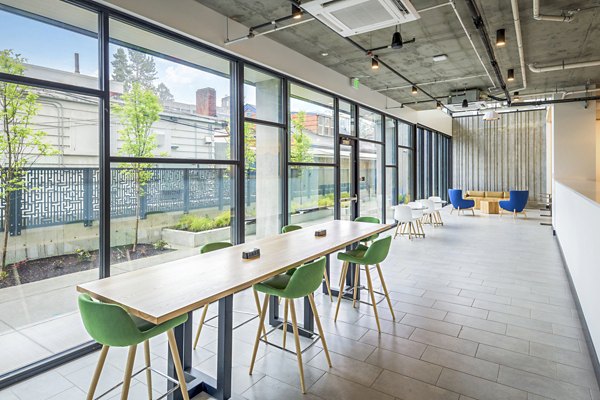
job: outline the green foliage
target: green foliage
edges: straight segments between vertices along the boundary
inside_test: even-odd
[[[75,255],[76,253],[79,262],[86,262],[91,261],[92,257],[92,255],[89,251],[84,249],[79,248],[75,250]]]
[[[291,212],[296,213],[300,210],[317,208],[327,208],[335,206],[334,195],[332,192],[327,194],[318,196],[317,200],[299,202],[295,201],[291,201]],[[350,196],[348,192],[341,192],[341,198],[349,198]]]
[[[113,56],[114,60],[112,62],[113,69],[112,78],[116,81],[124,83],[125,92],[130,91],[136,82],[145,89],[154,91],[158,90],[154,86],[154,82],[158,77],[154,57],[132,49],[127,49],[127,54],[123,48],[118,48],[116,52]]]
[[[159,83],[156,89],[156,93],[161,103],[164,104],[167,102],[172,102],[174,101],[174,97],[168,88],[163,82]]]
[[[181,216],[174,229],[182,230],[192,232],[201,232],[230,226],[231,220],[231,216],[230,211],[225,211],[213,218],[211,218],[207,215],[203,216],[199,216],[191,214]]]
[[[244,126],[244,147],[245,163],[246,173],[250,171],[256,171],[256,124],[250,123],[246,123]]]
[[[160,239],[154,243],[153,244],[154,249],[157,250],[161,251],[166,250],[169,246],[169,244],[164,240]]]
[[[302,111],[295,114],[292,118],[292,128],[290,152],[290,161],[295,162],[313,162],[313,157],[310,153],[311,141],[308,135],[304,132],[306,115],[305,111]]]
[[[119,138],[122,143],[118,154],[124,156],[145,158],[155,156],[154,152],[158,147],[156,136],[152,131],[152,125],[159,119],[162,109],[158,97],[150,90],[134,81],[130,91],[122,95],[123,104],[113,104],[113,110],[120,119],[121,128],[119,132]],[[152,179],[153,173],[148,169],[152,167],[152,163],[123,163],[119,166],[124,169],[125,174],[133,177],[134,189],[136,196],[136,213],[135,236],[133,246],[135,252],[138,242],[138,237],[141,201],[146,185]]]
[[[29,190],[26,185],[26,169],[35,163],[40,156],[46,156],[58,154],[58,150],[51,145],[45,142],[46,132],[31,127],[32,121],[39,111],[38,102],[38,95],[32,91],[27,86],[6,82],[0,82],[0,118],[2,127],[0,129],[0,196],[4,203],[4,227],[0,273],[6,265],[6,260],[9,232],[7,228],[10,224],[9,218],[11,207],[11,193]],[[26,60],[14,51],[5,49],[0,52],[0,72],[20,76],[24,76]]]
[[[398,204],[406,204],[410,202],[410,194],[399,194],[398,197]]]

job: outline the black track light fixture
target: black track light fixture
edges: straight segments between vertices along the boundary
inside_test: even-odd
[[[512,69],[508,69],[507,77],[507,81],[511,82],[515,80],[515,74],[514,69],[510,68]]]
[[[468,108],[469,104],[468,105],[468,101],[465,97],[465,99],[463,99],[462,104],[462,108]]]
[[[436,106],[437,110],[441,110],[442,108],[442,103],[438,101],[437,100]]]
[[[295,19],[301,19],[303,14],[303,13],[302,9],[295,4],[292,4],[292,18]]]
[[[412,86],[411,92],[414,96],[415,95],[418,93],[418,90],[416,86]]]
[[[399,29],[399,25],[398,27],[397,25],[396,30],[393,34],[392,38],[391,47],[393,49],[401,49],[403,46],[403,42],[400,30]]]
[[[371,65],[371,69],[376,70],[380,69],[379,68],[379,63],[376,57],[374,55],[372,58]]]
[[[496,33],[496,46],[498,47],[502,47],[506,45],[506,40],[505,29],[498,29]]]

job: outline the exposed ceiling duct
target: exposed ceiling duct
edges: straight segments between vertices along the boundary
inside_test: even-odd
[[[479,10],[474,0],[466,0],[466,3],[471,13],[474,24],[480,34],[481,39],[485,47],[491,64],[494,70],[499,83],[505,95],[507,103],[511,103],[511,97],[501,72],[493,50],[493,48],[490,42],[488,33]]]
[[[544,15],[540,14],[540,0],[533,0],[533,17],[535,20],[542,21],[568,22],[570,22],[575,18],[571,15]]]
[[[529,68],[532,72],[537,73],[556,71],[560,71],[570,69],[593,67],[600,66],[600,59],[595,61],[581,62],[567,64],[563,62],[564,63],[559,64],[542,67],[537,67],[533,64],[529,64]]]
[[[471,36],[463,22],[460,16],[454,3],[454,0],[450,0],[448,4],[452,6],[454,12],[463,30],[473,49],[486,74],[488,77],[493,87],[497,86],[496,85],[490,74],[487,69],[487,68],[480,55],[476,47],[471,38]]]
[[[524,51],[520,20],[519,13],[519,9],[518,0],[511,0],[511,5],[514,23],[517,44],[519,56],[520,65],[522,78],[522,86],[519,90],[523,90],[527,88],[526,70],[525,66]]]

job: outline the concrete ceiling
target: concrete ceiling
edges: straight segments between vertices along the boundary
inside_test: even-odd
[[[406,44],[401,50],[385,49],[376,53],[380,59],[436,97],[445,98],[453,91],[461,91],[467,88],[478,88],[486,92],[498,84],[482,41],[474,25],[464,0],[455,0],[456,8],[492,78],[492,82],[478,59],[456,15],[447,0],[412,0],[416,10],[424,10],[437,5],[447,5],[421,12],[419,20],[402,24],[401,30],[404,41],[415,37],[417,42]],[[526,64],[542,66],[600,59],[600,0],[541,0],[541,14],[558,14],[567,10],[579,10],[571,23],[533,20],[532,0],[518,0]],[[316,20],[269,34],[269,37],[349,77],[360,77],[361,83],[375,90],[384,90],[388,96],[415,109],[430,109],[436,107],[433,102],[417,103],[429,99],[421,93],[412,95],[407,83],[387,69],[371,70],[369,58],[354,46],[319,22]],[[507,84],[510,92],[517,90],[523,86],[510,0],[477,0],[491,43],[495,43],[495,30],[502,28],[506,29],[507,46],[493,49],[505,79],[508,68],[514,68],[516,80]],[[249,27],[261,24],[290,14],[292,9],[288,0],[196,0],[201,3]],[[520,91],[520,95],[564,90],[591,84],[600,84],[600,66],[534,74],[527,69],[527,88]],[[351,37],[366,49],[389,44],[395,28],[387,28]],[[449,60],[433,63],[432,56],[445,53]],[[502,96],[501,90],[492,89],[491,93]]]

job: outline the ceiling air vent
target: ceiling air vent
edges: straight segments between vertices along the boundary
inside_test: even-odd
[[[313,0],[302,3],[302,8],[341,35],[345,37],[377,30],[415,20],[419,18],[417,11],[408,0]]]

